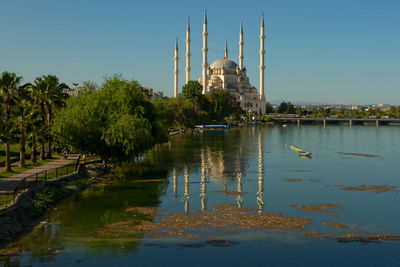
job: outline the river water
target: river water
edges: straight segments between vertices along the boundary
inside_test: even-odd
[[[172,137],[169,143],[157,146],[144,156],[140,164],[127,164],[109,179],[67,199],[55,207],[41,224],[12,242],[4,251],[8,252],[0,258],[3,264],[13,266],[68,266],[76,264],[80,266],[121,266],[144,265],[179,266],[225,265],[234,266],[298,266],[321,265],[327,266],[400,265],[400,242],[389,240],[400,239],[400,213],[398,208],[400,184],[398,169],[400,158],[400,126],[354,126],[290,125],[286,127],[278,126],[270,127],[260,126],[183,135]],[[298,153],[290,149],[290,144],[312,152],[312,157],[300,157]],[[382,242],[382,234],[387,234]]]

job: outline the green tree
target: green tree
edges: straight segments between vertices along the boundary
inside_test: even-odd
[[[64,83],[60,83],[58,77],[54,75],[48,75],[43,77],[46,84],[46,101],[45,101],[47,116],[47,122],[48,132],[50,132],[54,118],[55,113],[59,110],[59,108],[63,107],[68,96],[63,90],[70,88]],[[51,135],[48,135],[48,148],[47,157],[50,158],[52,157],[52,139]]]
[[[39,117],[39,113],[34,107],[30,101],[26,98],[22,98],[18,103],[14,110],[15,126],[17,131],[19,135],[19,148],[20,154],[19,167],[25,167],[25,150],[27,135],[33,132],[36,124]],[[31,155],[32,163],[36,162],[36,158]],[[36,153],[35,148],[30,153]]]
[[[29,133],[28,140],[28,144],[31,150],[30,156],[31,160],[32,163],[36,163],[37,148],[37,144],[36,140],[38,135],[39,137],[42,127],[42,122],[41,118],[40,113],[33,104],[32,99],[30,103],[33,109],[31,113],[29,113],[29,117],[28,132]]]
[[[211,111],[210,114],[213,120],[222,121],[224,118],[231,117],[238,119],[243,112],[243,111],[240,107],[238,102],[227,92],[222,90],[217,90],[211,94],[209,98],[211,107]]]
[[[280,106],[278,108],[278,113],[286,113],[286,112],[288,108],[288,104],[285,102],[281,102]]]
[[[169,130],[172,126],[173,128],[176,118],[176,111],[172,105],[171,104],[172,100],[173,99],[165,97],[167,98],[152,100],[152,102],[156,110],[159,125],[165,130]]]
[[[185,99],[190,100],[194,105],[195,110],[197,111],[201,110],[205,110],[209,107],[208,106],[207,100],[202,93],[203,88],[201,84],[197,81],[190,80],[184,87],[183,85],[181,96]]]
[[[273,113],[274,109],[273,111],[273,105],[271,104],[272,103],[266,102],[266,109],[265,113]]]
[[[40,133],[39,137],[41,145],[41,150],[40,157],[43,161],[46,157],[45,152],[45,144],[47,141],[48,149],[47,157],[51,158],[52,142],[52,138],[50,135],[50,131],[56,111],[65,104],[65,100],[67,99],[68,95],[62,92],[69,87],[63,83],[59,83],[59,79],[53,75],[44,76],[36,78],[31,88],[31,96],[35,104],[40,112],[41,122],[41,126]]]
[[[56,116],[53,129],[53,133],[57,140],[61,144],[67,145],[75,152],[98,154],[104,161],[119,161],[131,158],[137,156],[154,145],[167,139],[167,133],[159,123],[160,123],[156,109],[143,92],[142,88],[138,82],[126,80],[117,75],[107,78],[99,90],[95,91],[89,91],[77,97],[72,97],[68,99],[66,108]]]
[[[12,118],[12,110],[15,106],[17,102],[20,88],[20,84],[22,80],[22,77],[16,75],[15,73],[3,72],[0,78],[0,104],[3,110],[4,117],[3,115],[1,134],[0,137],[1,141],[5,143],[5,155],[6,153],[5,165],[6,171],[11,171],[10,156],[10,149],[9,147],[10,143],[15,136],[13,131],[14,125]]]
[[[107,117],[105,108],[102,104],[99,92],[87,92],[87,93],[74,97],[69,98],[66,103],[66,108],[57,114],[54,123],[52,131],[57,141],[60,145],[67,146],[73,151],[88,154],[96,154],[104,157],[105,151],[107,151],[107,146],[102,138],[102,131],[106,126],[105,121]]]
[[[292,114],[296,113],[296,110],[294,106],[291,102],[282,102],[278,108],[278,113]]]
[[[286,113],[291,114],[297,113],[296,112],[296,110],[294,106],[291,102],[288,102],[288,108],[286,112]]]
[[[218,90],[214,92],[213,92],[210,97],[213,109],[212,108],[213,113],[213,117],[217,120],[221,121],[225,117],[231,113],[232,105],[229,93],[226,92],[222,90]]]
[[[45,145],[47,133],[46,122],[46,101],[47,97],[46,92],[46,81],[41,77],[35,78],[35,80],[30,89],[31,93],[31,97],[33,102],[35,106],[38,110],[40,114],[40,118],[38,127],[37,136],[33,136],[32,139],[34,147],[36,147],[36,141],[40,142],[40,159],[43,160],[45,159]]]
[[[84,81],[82,87],[79,88],[78,94],[82,94],[88,91],[94,91],[99,89],[99,86],[95,83],[91,81]]]
[[[175,125],[179,127],[190,128],[191,128],[195,126],[197,122],[197,114],[194,107],[194,103],[191,101],[187,99],[181,97],[177,97],[170,100],[169,103],[171,105],[171,109],[174,110],[175,116],[174,126]]]
[[[190,100],[195,103],[200,103],[200,100],[203,96],[202,91],[203,87],[202,86],[199,82],[191,80],[187,84],[183,86],[181,95],[182,95],[183,98]]]

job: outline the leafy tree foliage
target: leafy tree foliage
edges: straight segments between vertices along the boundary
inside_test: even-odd
[[[187,128],[191,128],[195,126],[197,122],[197,118],[198,114],[195,109],[195,103],[190,100],[180,96],[174,98],[167,98],[160,100],[156,100],[153,102],[159,115],[160,122],[164,129],[175,128],[181,128],[179,127]]]
[[[126,80],[117,75],[106,79],[100,89],[96,91],[89,90],[78,96],[68,99],[66,109],[57,116],[54,125],[53,132],[59,142],[63,144],[68,144],[72,150],[83,153],[93,153],[99,156],[104,160],[125,160],[136,156],[153,146],[156,143],[166,140],[167,134],[160,122],[154,106],[143,92],[141,87],[138,82]]]
[[[296,113],[296,111],[294,105],[290,102],[282,102],[278,108],[278,113],[292,114]]]
[[[85,81],[84,80],[83,85],[80,89],[79,93],[84,93],[86,91],[94,91],[99,89],[98,85],[95,83],[91,81]]]
[[[13,111],[14,119],[16,130],[19,135],[19,148],[20,154],[19,167],[25,167],[25,148],[26,142],[29,137],[27,136],[30,132],[32,135],[38,125],[38,121],[40,117],[38,110],[36,110],[29,98],[25,98],[20,100]],[[35,146],[32,152],[33,156],[36,152]],[[34,163],[36,158],[36,157],[31,158]]]
[[[0,104],[4,115],[0,117],[2,121],[0,125],[1,126],[0,137],[1,141],[5,144],[5,148],[6,156],[5,163],[6,171],[11,171],[10,156],[10,150],[9,146],[12,141],[15,140],[15,122],[13,121],[12,112],[16,105],[23,89],[20,85],[22,77],[16,75],[15,73],[3,72],[0,78]]]
[[[37,78],[33,84],[28,83],[21,86],[22,78],[14,73],[4,72],[0,78],[0,102],[2,114],[0,118],[0,139],[6,146],[6,170],[11,171],[11,167],[9,163],[9,146],[10,142],[19,142],[20,157],[19,166],[25,166],[25,144],[31,145],[31,162],[36,163],[36,140],[40,141],[41,145],[41,158],[45,158],[45,144],[47,141],[48,147],[48,152],[47,156],[51,158],[52,144],[52,138],[50,134],[50,130],[55,114],[60,107],[64,106],[67,95],[63,93],[63,90],[68,87],[65,83],[60,83],[57,77],[53,75],[44,76]]]
[[[34,82],[31,87],[31,96],[35,106],[37,107],[40,113],[41,123],[40,135],[41,151],[40,157],[42,160],[46,158],[45,151],[45,142],[48,146],[48,152],[47,157],[51,158],[52,144],[52,138],[50,134],[50,130],[53,122],[55,113],[62,107],[63,107],[68,96],[68,95],[62,92],[69,87],[63,83],[59,83],[59,79],[53,75],[44,75],[41,77],[36,78]]]
[[[202,85],[196,81],[190,81],[183,87],[181,96],[167,102],[176,107],[172,110],[177,110],[177,114],[174,125],[180,127],[192,127],[197,124],[206,124],[212,122],[224,122],[225,118],[232,116],[238,119],[242,112],[237,101],[230,96],[230,94],[222,90],[215,91],[210,95],[206,96],[202,94]],[[193,107],[189,104],[192,103]]]
[[[212,117],[216,120],[220,121],[232,114],[236,112],[240,109],[238,102],[237,102],[233,99],[229,93],[221,90],[219,90],[212,93],[210,99],[211,104],[212,102]]]
[[[202,98],[204,97],[202,93],[203,86],[202,88],[202,86],[199,82],[191,80],[187,84],[183,86],[182,91],[182,97],[191,101],[194,103],[200,103]]]
[[[266,103],[266,109],[265,113],[273,113],[274,109],[273,110],[273,105],[271,103],[267,102]]]

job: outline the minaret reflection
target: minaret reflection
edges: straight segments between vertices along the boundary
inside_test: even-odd
[[[185,200],[185,212],[189,212],[189,206],[190,190],[189,175],[189,171],[187,165],[184,166],[185,185],[185,191],[183,199]]]
[[[258,141],[259,151],[258,149],[259,154],[258,163],[259,163],[258,174],[258,184],[257,201],[259,209],[259,213],[262,213],[264,208],[263,194],[264,192],[264,179],[263,174],[264,176],[263,169],[263,152],[262,137],[262,133],[261,129],[258,133]]]
[[[238,207],[241,208],[242,208],[243,201],[243,197],[241,193],[242,193],[242,173],[240,167],[240,165],[237,171],[237,190],[238,194],[237,199]]]
[[[225,168],[224,159],[224,157],[223,152],[219,152],[218,155],[218,162],[219,172],[222,177],[222,175],[223,173]]]
[[[205,152],[203,148],[201,151],[201,194],[200,192],[201,200],[201,207],[202,211],[206,210],[207,208],[207,191],[206,182],[207,184],[206,175],[206,169],[205,156]]]
[[[220,177],[224,177],[223,176],[225,170],[224,155],[222,151],[218,153],[218,166],[219,170],[218,170]],[[223,190],[226,191],[227,191],[227,180],[225,179],[223,179]]]
[[[173,187],[175,200],[177,197],[177,189],[178,177],[177,173],[176,168],[173,168]]]

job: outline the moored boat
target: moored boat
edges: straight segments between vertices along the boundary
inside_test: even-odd
[[[227,125],[196,125],[196,128],[201,129],[227,129]]]

